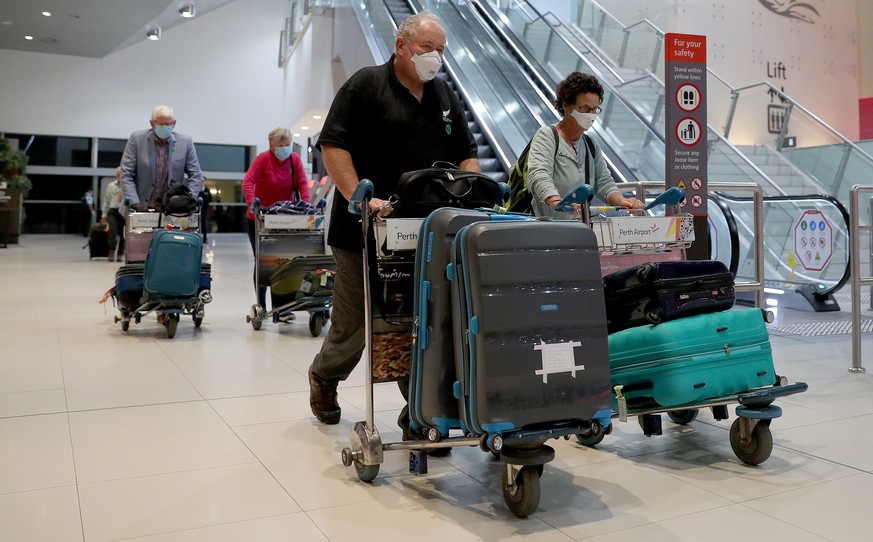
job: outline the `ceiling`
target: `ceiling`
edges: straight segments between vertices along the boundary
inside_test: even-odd
[[[190,20],[179,15],[179,9],[188,4],[195,4],[197,17],[235,0],[0,0],[0,48],[36,52],[86,57],[101,58],[130,45],[146,40],[146,31],[159,25],[163,31]],[[45,16],[42,12],[49,12],[51,16]]]

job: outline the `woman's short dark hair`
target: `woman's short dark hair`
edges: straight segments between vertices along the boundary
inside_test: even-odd
[[[602,102],[604,93],[603,88],[597,79],[592,75],[580,72],[573,72],[557,85],[555,108],[562,117],[564,114],[563,105],[568,104],[575,105],[576,99],[579,94],[593,93],[598,95],[600,103]]]

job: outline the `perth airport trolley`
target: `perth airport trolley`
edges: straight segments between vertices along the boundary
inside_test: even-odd
[[[256,297],[262,288],[270,288],[271,308],[269,312],[256,301],[246,316],[246,320],[256,330],[261,329],[263,321],[270,319],[275,323],[292,319],[294,311],[306,311],[309,315],[309,328],[312,336],[318,336],[329,319],[332,302],[332,292],[335,263],[332,257],[324,254],[325,216],[321,211],[316,214],[305,214],[273,213],[261,206],[257,198],[252,206],[255,217],[255,269],[254,276]]]
[[[115,322],[120,323],[122,331],[128,331],[132,319],[137,325],[146,314],[156,312],[160,323],[165,326],[168,338],[174,338],[181,316],[191,316],[195,327],[200,328],[205,315],[205,305],[212,301],[211,284],[211,265],[202,262],[202,236],[199,231],[200,204],[200,200],[185,213],[167,214],[154,210],[140,212],[128,209],[125,234],[126,241],[125,262],[116,273],[116,283],[111,292],[117,303],[119,314],[115,316]]]
[[[631,387],[622,381],[621,370],[612,365],[613,417],[625,422],[634,415],[646,436],[661,435],[661,413],[666,413],[675,424],[685,425],[696,419],[700,408],[710,408],[716,421],[729,420],[728,406],[736,403],[736,418],[730,427],[729,436],[731,447],[737,457],[746,464],[757,465],[767,460],[771,454],[773,446],[770,424],[772,420],[781,416],[781,408],[773,404],[776,399],[807,391],[808,385],[802,382],[790,383],[786,377],[775,374],[769,374],[769,384],[758,386],[739,392],[681,404],[658,404],[650,400],[628,399],[625,395]],[[680,261],[685,259],[685,251],[694,239],[692,217],[678,212],[685,192],[678,188],[671,188],[661,194],[646,206],[646,211],[659,204],[671,206],[674,214],[661,216],[627,212],[606,207],[591,207],[583,213],[597,236],[603,275],[648,262]],[[596,446],[612,431],[612,424],[599,434],[577,435],[578,443],[587,446]],[[773,321],[773,314],[763,309],[760,316],[767,324]]]

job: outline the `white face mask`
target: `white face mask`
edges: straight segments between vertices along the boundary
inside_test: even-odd
[[[597,113],[581,113],[574,109],[571,111],[571,115],[576,121],[583,130],[584,131],[590,129],[593,125],[597,117]]]
[[[412,61],[415,66],[417,74],[422,82],[427,82],[433,79],[442,66],[442,59],[440,55],[437,51],[432,51],[421,55],[415,54],[412,55]]]

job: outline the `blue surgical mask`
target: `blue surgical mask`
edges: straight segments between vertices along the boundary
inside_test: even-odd
[[[279,161],[283,161],[290,157],[292,152],[290,146],[279,146],[274,148],[273,152],[275,156]]]
[[[156,125],[154,129],[155,134],[158,138],[163,139],[168,139],[173,131],[173,125]]]

